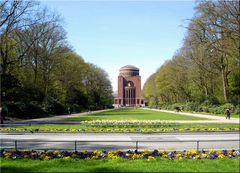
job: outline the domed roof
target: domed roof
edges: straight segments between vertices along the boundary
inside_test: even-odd
[[[121,67],[119,71],[121,76],[125,77],[134,76],[138,76],[139,74],[139,69],[137,67],[130,65],[125,65],[127,66],[123,66],[122,69]]]
[[[139,68],[136,67],[132,65],[127,65],[122,67],[121,66],[120,71],[125,70],[130,70],[139,71]]]

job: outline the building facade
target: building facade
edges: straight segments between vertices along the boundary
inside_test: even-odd
[[[139,70],[137,67],[130,65],[128,65],[121,68],[120,68],[119,72],[118,81],[118,91],[117,96],[114,100],[114,107],[120,107],[125,106],[130,107],[141,106],[145,106],[144,100],[141,94],[141,77],[139,74]]]

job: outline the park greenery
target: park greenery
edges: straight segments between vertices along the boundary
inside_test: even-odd
[[[107,74],[104,70],[93,64],[85,62],[83,58],[75,52],[68,43],[64,27],[64,23],[60,15],[44,7],[37,1],[9,0],[0,1],[0,52],[1,74],[1,94],[2,116],[7,115],[20,118],[30,118],[47,116],[52,115],[65,114],[71,112],[80,112],[84,110],[92,110],[103,109],[110,106],[113,100],[111,84]]]
[[[234,150],[227,150],[217,151],[211,150],[198,152],[194,150],[182,151],[157,151],[159,150],[150,151],[146,150],[141,152],[131,151],[96,151],[73,152],[65,151],[46,151],[42,152],[36,151],[28,151],[1,151],[1,171],[4,172],[76,172],[74,171],[81,172],[237,172],[239,167],[239,152]]]
[[[48,124],[32,124],[9,126],[4,127],[0,128],[0,132],[29,132],[33,133],[44,132],[61,132],[68,133],[91,132],[102,132],[133,133],[145,133],[168,132],[205,132],[228,131],[239,131],[240,129],[238,123],[210,123],[212,122],[205,123],[197,122],[203,120],[209,120],[211,119],[206,119],[178,114],[155,111],[150,110],[146,109],[118,109],[90,114],[82,115],[78,117],[74,117],[67,118],[61,122],[65,124],[56,123]],[[192,123],[187,123],[188,120]],[[184,120],[185,123],[180,122]],[[196,120],[193,122],[190,120]]]
[[[30,172],[28,173],[35,172],[210,172],[208,173],[217,172],[238,172],[239,164],[239,159],[226,159],[204,160],[172,160],[158,159],[150,161],[144,160],[123,160],[125,159],[109,160],[106,159],[102,160],[74,160],[72,159],[68,160],[58,159],[46,161],[25,159],[14,160],[1,159],[1,167],[2,173],[15,172],[15,173]]]
[[[158,111],[148,109],[134,108],[121,108],[119,109],[115,109],[107,111],[95,113],[77,117],[69,118],[69,120],[76,121],[81,121],[100,120],[209,120],[205,118],[194,117],[192,116],[182,115],[175,113],[160,112]]]
[[[181,48],[176,52],[172,59],[167,61],[153,74],[148,78],[144,86],[144,96],[149,106],[159,107],[163,109],[173,109],[179,107],[184,110],[189,111],[200,111],[209,112],[222,115],[227,108],[240,115],[240,69],[240,35],[239,28],[240,24],[239,15],[239,1],[224,1],[218,0],[216,1],[200,1],[196,4],[194,17],[190,19],[187,27],[187,32]]]

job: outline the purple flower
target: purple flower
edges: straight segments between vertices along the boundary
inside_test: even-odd
[[[152,156],[159,156],[159,154],[158,150],[154,150],[152,153]]]

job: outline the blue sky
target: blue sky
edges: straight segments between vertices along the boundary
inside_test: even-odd
[[[112,83],[114,92],[117,90],[117,78],[119,70],[122,66],[130,64],[140,68],[140,74],[142,77],[142,87],[148,77],[158,69],[166,60],[171,59],[177,49],[181,47],[186,29],[180,25],[186,25],[186,19],[191,19],[194,14],[195,1],[113,1],[53,1],[55,0],[47,1],[46,0],[41,3],[61,14],[64,20],[64,27],[68,34],[68,41],[75,51],[84,58],[85,61],[95,64],[106,70]]]

